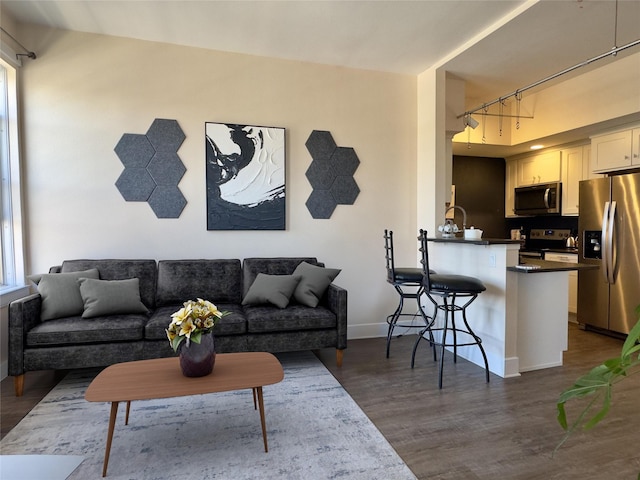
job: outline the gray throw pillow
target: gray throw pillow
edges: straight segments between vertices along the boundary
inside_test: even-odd
[[[292,275],[270,275],[259,273],[251,286],[242,302],[243,305],[257,305],[270,303],[280,308],[285,308],[288,304],[293,293],[301,277]]]
[[[36,285],[38,285],[44,274],[33,274],[27,276],[27,279],[32,282]]]
[[[82,278],[78,280],[80,292],[84,305],[83,318],[90,318],[100,316],[120,314],[148,313],[148,310],[141,300],[139,286],[139,279],[135,278],[122,280],[99,280],[86,278]]]
[[[292,274],[301,276],[301,280],[297,285],[292,297],[300,304],[315,308],[324,294],[328,287],[341,271],[340,269],[325,268],[312,265],[306,262],[301,262]]]
[[[80,292],[78,281],[79,278],[88,278],[99,279],[99,272],[96,268],[84,271],[63,273],[47,274],[43,274],[38,282],[37,289],[42,298],[41,309],[41,319],[42,321],[71,316],[81,315],[84,309],[84,304]]]

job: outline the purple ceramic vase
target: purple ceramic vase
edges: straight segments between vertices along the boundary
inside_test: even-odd
[[[215,362],[215,352],[213,334],[209,333],[201,335],[201,341],[199,344],[191,341],[188,346],[186,341],[182,343],[180,351],[180,365],[184,376],[191,377],[199,377],[208,375],[212,372]]]

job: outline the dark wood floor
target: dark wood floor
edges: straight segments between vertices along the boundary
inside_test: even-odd
[[[619,353],[622,341],[581,330],[572,325],[570,329],[570,345],[562,367],[526,373],[519,378],[502,379],[492,374],[490,384],[485,383],[482,369],[461,359],[455,365],[447,358],[443,390],[438,390],[436,368],[423,341],[415,369],[410,370],[409,363],[414,336],[408,335],[393,340],[390,359],[384,358],[385,339],[350,340],[341,370],[335,367],[335,350],[329,349],[315,352],[379,429],[419,479],[488,479],[563,479],[636,479],[640,470],[638,396],[640,385],[636,377],[624,382],[615,390],[612,414],[592,431],[575,435],[553,457],[552,452],[564,434],[555,419],[555,403],[560,392],[592,366]],[[59,381],[60,375],[53,372],[32,372],[26,375],[25,396],[14,398],[12,377],[1,381],[0,419],[3,437]]]
[[[640,386],[638,376],[620,383],[614,394],[614,407],[609,416],[592,431],[575,435],[552,457],[553,451],[565,432],[556,423],[556,402],[561,391],[572,384],[575,379],[603,360],[619,355],[622,341],[579,329],[574,323],[570,327],[569,348],[564,357],[564,366],[525,373],[517,378],[503,379],[492,374],[488,385],[482,368],[463,360],[454,365],[450,356],[445,366],[444,389],[437,389],[437,366],[422,341],[414,370],[410,369],[410,355],[415,337],[411,335],[393,340],[390,359],[385,358],[385,338],[349,341],[342,369],[335,368],[334,353],[326,349],[318,353],[319,357],[379,429],[419,479],[511,479],[608,479],[636,479],[640,469],[638,397]]]

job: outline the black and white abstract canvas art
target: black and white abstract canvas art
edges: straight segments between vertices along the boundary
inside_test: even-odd
[[[285,128],[206,122],[205,127],[206,153],[207,210],[207,230],[285,230]]]

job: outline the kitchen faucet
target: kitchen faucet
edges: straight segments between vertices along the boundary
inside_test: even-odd
[[[448,207],[445,212],[445,223],[446,221],[446,215],[450,209],[458,209],[462,211],[463,215],[463,232],[466,228],[467,215],[465,209],[462,207],[457,205],[453,205],[453,206]]]

